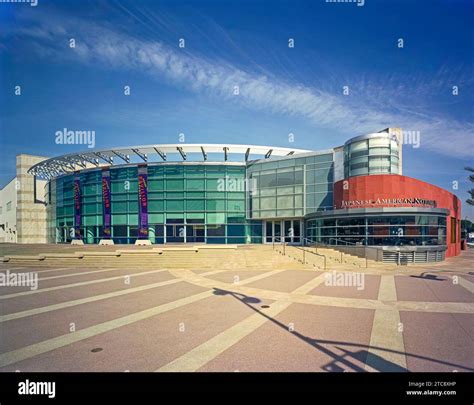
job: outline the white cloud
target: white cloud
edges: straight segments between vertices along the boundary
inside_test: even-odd
[[[140,40],[90,22],[76,19],[62,19],[62,24],[51,24],[36,17],[35,26],[22,29],[16,32],[36,40],[36,48],[57,59],[79,60],[87,64],[98,64],[116,69],[128,69],[140,71],[163,80],[185,87],[194,92],[206,92],[225,101],[241,103],[246,107],[299,117],[308,120],[316,125],[338,130],[347,133],[348,137],[389,127],[398,127],[421,132],[421,147],[443,154],[463,158],[471,158],[474,144],[474,124],[467,122],[461,122],[403,106],[403,99],[397,103],[392,100],[384,104],[384,94],[388,93],[387,89],[380,86],[369,85],[363,97],[355,95],[347,97],[339,95],[285,81],[274,76],[270,77],[243,71],[221,60],[212,60],[189,53],[187,49],[172,49],[159,42]],[[70,37],[76,37],[76,49],[70,49],[67,45]],[[239,86],[240,97],[233,96],[234,86]],[[403,91],[403,86],[398,86],[397,92]],[[426,82],[422,87],[426,92]]]

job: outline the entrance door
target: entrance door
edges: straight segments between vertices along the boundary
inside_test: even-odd
[[[188,224],[185,226],[186,230],[186,243],[204,243],[205,241],[205,229],[204,225],[192,225]]]
[[[292,243],[297,244],[301,244],[302,240],[301,239],[301,221],[299,220],[293,220],[293,238]]]
[[[275,243],[282,243],[283,241],[282,234],[281,229],[282,231],[281,221],[274,221],[273,224],[273,236]]]
[[[284,239],[282,236],[282,221],[265,221],[265,243],[283,243]]]
[[[203,225],[194,225],[193,228],[194,228],[194,232],[195,242],[200,243],[204,243],[205,241],[205,226]]]
[[[301,220],[297,219],[288,219],[286,220],[265,221],[265,243],[280,243],[301,244],[302,240],[301,229]]]
[[[184,224],[167,224],[166,227],[166,243],[180,243],[185,242],[186,228]]]
[[[284,223],[284,239],[286,243],[290,243],[292,242],[293,234],[294,231],[292,225],[293,220],[285,220]]]
[[[273,222],[271,221],[266,221],[265,226],[266,233],[265,236],[265,242],[268,243],[272,243],[273,241]]]

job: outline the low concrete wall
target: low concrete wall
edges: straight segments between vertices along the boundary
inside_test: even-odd
[[[383,262],[383,251],[398,252],[419,252],[436,251],[445,250],[446,248],[442,246],[403,246],[399,247],[393,246],[384,246],[376,247],[359,245],[355,246],[333,245],[320,245],[327,248],[331,248],[336,250],[362,258],[366,258],[369,260],[371,260]]]

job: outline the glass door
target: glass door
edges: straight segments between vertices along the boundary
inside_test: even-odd
[[[273,222],[271,221],[266,221],[265,226],[266,231],[265,238],[265,242],[268,243],[272,243],[273,241]]]
[[[283,220],[284,226],[284,239],[285,243],[296,244],[301,244],[302,241],[301,236],[301,220],[297,219],[288,220]]]
[[[273,224],[274,231],[273,234],[274,242],[277,243],[281,243],[283,242],[281,230],[281,221],[274,221]]]
[[[284,234],[285,242],[287,243],[291,243],[293,238],[293,233],[292,220],[285,220],[284,223]]]
[[[205,241],[205,226],[203,225],[194,225],[193,228],[194,228],[195,242],[202,243],[206,242]]]
[[[299,220],[293,220],[293,243],[296,244],[301,244],[302,240],[301,239],[301,221]]]
[[[204,225],[193,225],[187,224],[186,227],[186,243],[204,243],[205,241],[205,229]]]
[[[175,221],[170,221],[171,223],[172,224],[168,223],[166,225],[166,243],[181,243],[185,242],[186,228],[182,220],[174,220],[177,222],[179,221],[181,223],[173,223]]]
[[[287,220],[265,221],[265,243],[280,243],[301,244],[302,240],[301,229],[302,231],[301,220],[297,219],[293,220],[288,218]]]

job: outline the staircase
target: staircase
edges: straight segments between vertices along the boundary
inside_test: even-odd
[[[277,254],[270,245],[205,245],[197,246],[150,248],[121,249],[116,246],[116,250],[106,249],[102,250],[78,249],[74,252],[70,250],[50,253],[42,252],[36,255],[5,255],[1,261],[16,265],[36,268],[63,267],[96,268],[167,269],[190,269],[249,270],[304,269],[313,270],[313,266],[309,264],[302,264],[290,257]]]
[[[370,260],[346,253],[327,247],[310,247],[290,246],[286,245],[283,250],[283,245],[275,245],[275,251],[282,255],[289,257],[300,263],[312,266],[317,269],[336,270],[344,270],[370,267],[377,263],[375,260]]]

